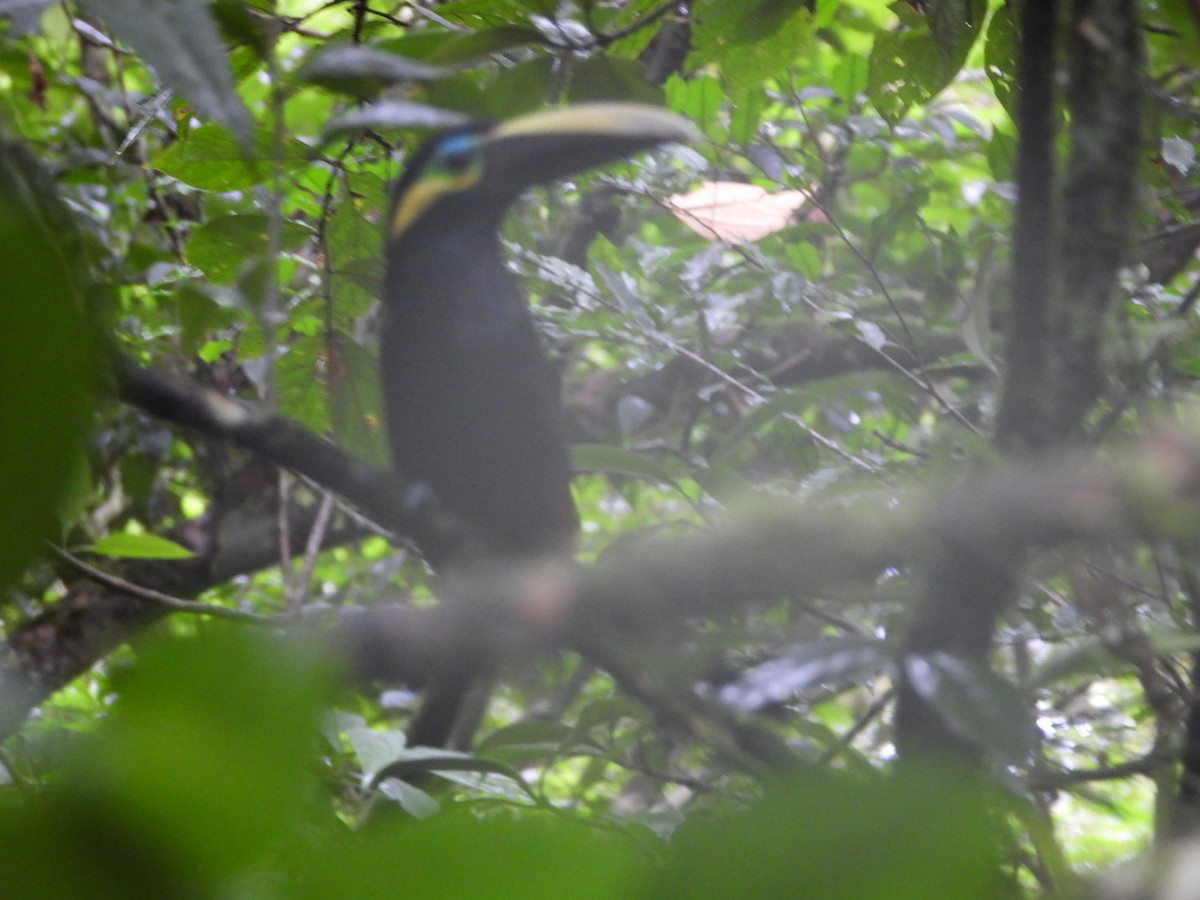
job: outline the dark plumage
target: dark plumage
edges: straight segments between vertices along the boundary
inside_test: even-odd
[[[529,187],[668,141],[692,139],[696,130],[685,120],[652,107],[616,103],[587,105],[536,114],[497,124],[477,124],[439,134],[417,151],[395,188],[388,233],[381,362],[388,431],[396,467],[409,479],[426,484],[492,555],[507,557],[570,553],[577,521],[569,486],[569,467],[556,384],[521,289],[503,261],[499,236],[500,221],[514,200]],[[411,743],[443,744],[454,722],[452,711],[471,680],[470,673],[450,673],[451,692],[434,689],[410,731]]]

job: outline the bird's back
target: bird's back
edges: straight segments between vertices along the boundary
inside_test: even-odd
[[[500,277],[480,254],[499,250],[469,245],[420,250],[425,257],[413,266],[400,257],[392,268],[396,281],[388,285],[390,300],[385,313],[381,355],[390,437],[397,465],[407,477],[422,481],[496,553],[523,554],[550,552],[569,546],[577,522],[569,485],[569,462],[562,427],[557,385],[526,304],[497,256]],[[437,284],[422,283],[423,272],[437,273]],[[429,258],[430,254],[445,254],[441,261]]]

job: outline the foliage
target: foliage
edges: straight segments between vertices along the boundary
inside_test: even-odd
[[[691,0],[456,0],[448,3],[158,0],[0,3],[0,335],[0,498],[0,613],[5,631],[0,862],[8,896],[128,896],[129,892],[390,897],[401,884],[426,896],[986,896],[1072,890],[1079,876],[1139,851],[1164,830],[1197,689],[1188,672],[1200,605],[1194,508],[1185,503],[1195,444],[1163,427],[1188,420],[1200,371],[1195,77],[1200,28],[1186,4],[1138,3],[1145,83],[1134,234],[1110,307],[1099,312],[1104,383],[1060,451],[1081,453],[1054,471],[1087,475],[1062,493],[1036,462],[999,481],[1014,454],[993,440],[1012,365],[1013,224],[1019,131],[1017,10],[997,0]],[[685,598],[614,623],[595,612],[595,641],[507,656],[504,683],[471,755],[429,754],[403,744],[414,693],[350,682],[340,624],[392,601],[425,612],[437,596],[505,591],[435,582],[401,536],[383,535],[319,484],[286,475],[193,422],[166,424],[121,386],[121,356],[291,419],[365,461],[386,463],[374,348],[387,188],[406,156],[435,126],[600,98],[660,103],[694,120],[706,138],[582,175],[521,201],[503,236],[563,375],[587,573],[618,597]],[[706,241],[668,201],[708,181],[742,181],[809,201],[774,233],[742,244]],[[979,534],[1013,541],[1001,575],[954,588],[967,598],[1018,585],[987,623],[984,653],[956,633],[924,641],[955,554],[980,556]],[[928,708],[944,734],[976,753],[924,760],[895,712],[898,693]],[[722,541],[745,567],[707,568],[704,541]],[[772,528],[797,516],[811,544],[791,547]],[[1060,179],[1072,176],[1067,131],[1053,148]],[[527,581],[525,612],[556,584]],[[898,510],[936,527],[906,533]],[[1150,465],[1129,463],[1128,447],[1149,447]]]

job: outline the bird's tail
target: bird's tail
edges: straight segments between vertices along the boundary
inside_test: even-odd
[[[469,751],[474,735],[484,717],[494,678],[473,668],[442,675],[428,687],[421,704],[408,729],[407,745]]]

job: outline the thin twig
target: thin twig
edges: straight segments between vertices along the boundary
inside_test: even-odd
[[[70,566],[90,579],[113,590],[157,604],[173,611],[208,616],[262,626],[281,625],[281,619],[180,598],[136,584],[92,566],[60,547],[49,545],[52,552]]]

